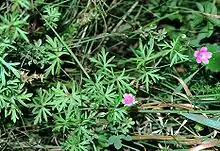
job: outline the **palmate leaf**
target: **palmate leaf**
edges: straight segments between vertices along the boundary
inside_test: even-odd
[[[163,53],[165,54],[169,54],[169,58],[171,63],[170,62],[170,67],[177,63],[179,61],[188,61],[189,59],[188,55],[185,54],[185,53],[187,50],[187,48],[183,45],[181,40],[183,40],[182,37],[183,36],[178,36],[177,38],[172,40],[173,41],[168,42],[164,41],[164,43],[158,45],[162,47],[162,49],[168,51]]]
[[[107,119],[109,122],[110,124],[111,122],[114,126],[117,122],[118,123],[122,122],[125,117],[126,117],[127,113],[126,109],[125,111],[124,108],[109,108]]]
[[[108,144],[111,145],[113,144],[114,145],[116,149],[120,149],[122,147],[121,140],[119,136],[114,135],[112,136],[108,139]]]
[[[103,86],[104,76],[100,74],[96,75],[94,75],[95,80],[94,78],[94,80],[90,79],[84,78],[85,83],[83,91],[85,93],[94,95],[97,91],[97,89],[99,89]]]
[[[28,15],[24,17],[19,16],[18,14],[14,13],[12,14],[8,13],[6,14],[5,12],[4,16],[1,16],[0,14],[0,18],[2,22],[2,23],[0,27],[0,31],[5,34],[9,36],[8,37],[12,38],[14,40],[20,38],[24,39],[25,41],[29,43],[29,40],[27,36],[25,35],[28,34],[24,29],[23,31],[23,28],[26,24],[27,26],[27,21],[29,17]],[[22,21],[21,19],[22,18]],[[11,28],[12,27],[14,28]]]
[[[144,84],[145,84],[145,86],[148,93],[149,90],[149,84],[153,81],[155,83],[160,80],[166,79],[165,78],[161,76],[157,73],[159,70],[160,69],[152,69],[154,70],[144,71],[139,71],[139,72],[141,75],[139,79],[137,80],[140,81]]]
[[[115,98],[117,97],[116,91],[115,93],[114,89],[115,91],[114,86],[112,83],[112,85],[108,85],[105,92],[104,96],[107,103],[108,102],[110,104],[114,105],[118,102],[115,102]]]
[[[44,8],[43,14],[44,13],[43,15],[46,21],[44,25],[48,28],[46,29],[50,29],[50,27],[51,25],[53,28],[57,28],[57,23],[55,22],[59,21],[59,19],[61,15],[61,13],[59,11],[58,7],[46,6]],[[49,26],[48,24],[50,24],[50,26]]]
[[[15,96],[16,103],[18,103],[18,102],[23,106],[27,108],[30,106],[26,103],[26,101],[30,101],[30,97],[31,98],[33,94],[32,93],[28,93],[26,89],[24,92],[20,92],[20,90],[17,92],[20,94]]]
[[[155,43],[153,38],[150,38],[147,44],[143,44],[142,40],[140,38],[139,40],[139,44],[138,48],[135,49],[131,48],[131,49],[135,55],[136,57],[137,58],[133,58],[131,59],[136,60],[137,64],[137,68],[139,68],[146,65],[146,64],[151,62],[151,61],[155,59],[156,55],[152,53],[154,52],[154,44]]]
[[[115,148],[119,150],[122,146],[122,142],[120,138],[118,137],[116,137],[116,139],[114,143]]]
[[[51,64],[45,71],[45,77],[46,77],[50,74],[55,75],[55,74],[59,75],[61,70],[61,66],[63,63],[63,62],[58,56],[57,58],[54,54],[54,57],[52,61],[50,62]]]
[[[108,145],[114,145],[115,148],[119,150],[122,146],[122,140],[131,141],[131,137],[130,136],[120,135],[111,135],[113,136],[109,137],[108,141]]]
[[[129,134],[130,130],[133,128],[135,123],[132,118],[127,117],[123,119],[123,123],[122,121],[121,124],[116,128],[119,129],[120,129],[123,134]],[[132,138],[128,136],[124,136],[123,139],[127,141],[130,141],[131,139]]]
[[[21,88],[20,81],[17,79],[13,80],[7,80],[5,85],[1,84],[0,85],[0,111],[3,110],[4,110],[5,117],[7,117],[11,116],[11,120],[15,123],[22,113],[21,107],[28,107],[28,105],[26,101],[30,100],[30,99],[32,95],[31,93],[27,93],[27,91],[23,91],[23,92],[19,89]]]
[[[6,54],[2,57],[0,57],[0,76],[2,84],[4,84],[5,86],[6,82],[6,76],[10,76],[10,75],[6,70],[6,69],[10,71],[18,78],[20,78],[20,75],[18,70],[13,67],[17,65],[20,63],[9,63],[4,60],[4,58],[8,55]]]
[[[114,85],[113,84],[109,85],[102,85],[98,88],[96,90],[96,95],[93,94],[95,93],[91,94],[95,96],[92,96],[90,97],[95,99],[93,100],[97,100],[96,103],[97,105],[106,106],[114,106],[118,103],[115,100],[118,95],[117,94],[115,91]]]
[[[111,77],[116,84],[119,91],[120,92],[124,93],[129,92],[133,92],[131,93],[136,94],[136,92],[133,87],[133,86],[130,82],[130,80],[134,79],[128,75],[125,75],[125,69],[123,69],[122,73],[119,75],[115,75],[115,74],[112,69],[111,74],[112,77]]]
[[[103,47],[102,50],[100,54],[98,54],[98,55],[95,59],[94,57],[90,58],[90,61],[96,64],[96,67],[100,70],[105,72],[106,71],[110,72],[110,68],[115,67],[115,65],[111,63],[113,61],[114,57],[113,55],[112,57],[108,59],[108,57],[109,53],[107,51],[106,53]]]
[[[12,41],[7,37],[7,38],[0,37],[0,44],[1,52],[0,53],[3,54],[4,54],[6,49],[11,51],[16,50],[18,49],[14,46],[13,47],[14,42],[10,42]]]
[[[8,63],[3,60],[4,59],[0,57],[0,62],[11,71],[12,71],[13,74],[18,78],[20,78],[20,74],[19,74],[18,70],[17,70],[12,66],[15,66],[19,64],[20,63]]]
[[[22,7],[23,8],[30,9],[31,5],[30,6],[30,1],[26,0],[13,0],[11,1],[15,4],[12,6],[12,9],[16,9],[16,8],[18,5]]]
[[[29,40],[27,36],[25,36],[29,33],[25,31],[24,31],[17,27],[16,28],[16,32],[18,32],[21,38],[22,38],[27,42],[29,43]]]
[[[45,75],[46,77],[50,74],[55,75],[59,75],[61,71],[61,67],[64,62],[61,58],[61,56],[70,54],[67,51],[56,37],[53,40],[50,36],[46,35],[47,41],[46,39],[47,43],[47,51],[50,51],[45,55],[47,56],[47,60],[50,65],[45,71]]]
[[[75,82],[72,83],[72,88],[70,92],[64,84],[58,83],[57,86],[52,88],[54,95],[53,102],[52,100],[51,105],[55,108],[60,112],[64,110],[68,107],[68,111],[74,110],[72,109],[75,107],[76,107],[84,105],[81,100],[81,96],[82,96],[78,90],[75,85]]]
[[[74,151],[88,151],[89,149],[90,144],[89,140],[85,140],[82,136],[74,134],[75,135],[70,135],[72,136],[68,137],[64,144],[64,146],[65,150]]]
[[[32,113],[37,116],[35,116],[34,124],[37,124],[42,122],[43,120],[47,122],[48,121],[48,117],[53,115],[51,113],[50,111],[51,109],[50,105],[51,107],[51,103],[53,96],[53,95],[50,91],[48,92],[41,89],[38,89],[37,92],[37,96],[33,98],[33,101],[34,103],[30,105],[33,108]]]

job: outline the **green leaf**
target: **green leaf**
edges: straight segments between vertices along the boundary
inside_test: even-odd
[[[0,70],[0,76],[2,84],[5,85],[6,83],[6,79],[5,74],[6,72],[4,68],[0,68],[1,72]]]
[[[197,2],[196,4],[199,10],[199,11],[204,12],[204,8],[202,4]]]
[[[196,124],[194,127],[197,132],[199,132],[203,130],[204,130],[204,126],[200,124]]]
[[[200,31],[201,33],[200,34],[204,33],[204,34],[207,38],[211,36],[213,32],[214,28],[212,24],[209,22],[208,22],[206,27],[205,27]],[[199,35],[198,34],[198,36],[199,36]],[[204,36],[204,38],[205,38],[205,37]]]
[[[141,74],[139,78],[138,77],[138,81],[141,81],[144,85],[145,83],[145,87],[147,91],[148,93],[149,91],[149,87],[150,83],[153,83],[151,82],[155,83],[159,81],[159,80],[163,80],[166,79],[158,74],[159,69],[151,69],[153,70],[145,71],[139,71],[140,75]]]
[[[25,41],[29,43],[29,40],[27,36],[25,35],[28,34],[28,33],[24,31],[19,28],[16,27],[16,29],[20,34],[20,35]]]
[[[211,9],[211,14],[216,15],[217,15],[217,8],[213,3],[212,11]]]
[[[121,137],[116,137],[115,141],[114,142],[114,147],[119,150],[122,146],[122,142],[120,138]]]
[[[206,68],[209,69],[214,72],[220,72],[220,52],[215,52],[217,53],[213,53],[213,57],[209,60],[209,64],[206,65]]]
[[[213,58],[209,59],[209,64],[206,65],[206,69],[208,69],[214,72],[220,72],[220,51],[217,50],[220,50],[220,46],[219,46],[216,44],[212,45],[208,45],[207,48],[208,46],[208,51],[212,52],[212,57]]]
[[[120,135],[116,135],[118,136],[114,135],[112,136],[108,139],[108,145],[110,145],[114,144],[114,147],[119,150],[122,146],[122,140],[120,139],[123,139],[127,141],[130,141],[131,139],[131,137],[130,136]]]
[[[197,122],[201,124],[205,125],[209,127],[214,128],[218,130],[220,130],[220,121],[216,121],[205,117],[201,115],[188,113],[180,113],[181,115],[189,119]]]
[[[105,72],[106,71],[111,72],[110,69],[110,68],[115,67],[115,65],[111,63],[113,61],[114,57],[113,55],[112,57],[108,59],[109,54],[107,51],[106,53],[103,47],[102,50],[100,54],[98,54],[98,56],[94,58],[90,58],[90,61],[96,64],[96,67],[99,68],[100,73],[101,71]]]
[[[189,76],[183,80],[186,85],[197,73],[201,70],[199,69],[197,70]],[[179,86],[173,91],[176,92],[181,92],[181,91],[183,87],[180,83]]]
[[[36,95],[33,99],[33,104],[31,104],[29,105],[33,108],[32,113],[37,116],[35,116],[34,124],[36,124],[41,123],[43,119],[47,122],[49,117],[53,115],[52,114],[50,111],[51,109],[50,107],[52,99],[54,95],[50,92],[52,91],[45,91],[41,88],[37,90],[37,97]]]
[[[219,19],[215,17],[209,17],[208,20],[213,24],[218,27],[220,27],[220,19]]]
[[[121,139],[123,139],[127,141],[131,141],[132,139],[132,137],[128,135],[127,136],[123,135],[119,135],[121,136]]]
[[[204,12],[207,13],[209,13],[215,15],[217,15],[217,10],[216,6],[212,3],[210,2],[206,2],[204,5],[204,10],[205,8]]]
[[[10,76],[10,73],[5,70],[7,69],[13,73],[17,78],[20,78],[20,74],[18,70],[13,67],[14,66],[18,65],[20,63],[9,63],[4,60],[4,57],[8,55],[6,54],[2,57],[0,57],[0,75],[1,81],[5,86],[6,82],[6,76]]]
[[[16,120],[19,119],[17,115],[16,109],[17,108],[13,107],[11,108],[12,112],[11,118],[14,123],[16,123]]]
[[[114,143],[117,138],[118,137],[114,135],[112,136],[108,139],[108,144],[110,145],[114,144]]]
[[[208,22],[206,26],[201,29],[199,34],[197,35],[197,39],[192,40],[190,41],[192,45],[197,46],[198,46],[201,40],[205,38],[209,38],[213,33],[214,29],[214,25],[213,27],[212,23]]]
[[[188,17],[189,21],[190,19],[189,24],[193,27],[191,28],[196,28],[196,26],[199,26],[204,20],[204,16],[202,14],[198,14],[192,15],[190,14]]]

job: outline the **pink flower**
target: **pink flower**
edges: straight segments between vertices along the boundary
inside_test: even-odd
[[[123,96],[122,103],[127,106],[130,106],[134,104],[135,100],[134,96],[131,94],[127,94],[126,92]]]
[[[195,59],[196,57],[196,61],[197,63],[201,63],[208,64],[209,62],[208,58],[209,60],[212,56],[212,53],[210,52],[208,52],[208,48],[206,47],[202,47],[199,51],[195,51],[194,54]]]

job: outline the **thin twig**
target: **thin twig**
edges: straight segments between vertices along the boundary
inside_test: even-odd
[[[134,9],[138,4],[140,2],[136,1],[128,11],[118,23],[112,31],[112,33],[116,32],[116,31],[123,22],[127,17]]]

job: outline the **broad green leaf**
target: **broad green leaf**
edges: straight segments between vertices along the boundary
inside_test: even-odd
[[[216,15],[217,15],[217,8],[213,3],[212,11],[211,9],[211,14]]]
[[[209,51],[212,52],[212,58],[209,60],[209,64],[206,65],[206,69],[208,69],[214,72],[220,72],[220,53],[219,49],[220,51],[220,46],[213,44],[215,45],[209,45],[208,48]]]
[[[192,28],[196,28],[196,26],[199,26],[204,20],[204,16],[201,14],[192,14],[194,15],[189,15],[188,18],[190,20],[189,23],[190,24]]]
[[[208,20],[213,24],[218,27],[220,27],[220,19],[219,19],[215,17],[209,17]]]
[[[214,14],[212,15],[217,15],[217,8],[216,7],[213,3],[207,2],[204,4],[204,7],[205,11],[204,9],[205,13]]]
[[[197,39],[192,40],[190,41],[192,45],[197,46],[198,46],[201,40],[205,38],[209,38],[213,33],[214,29],[214,25],[213,27],[212,23],[208,22],[206,26],[201,29],[199,34],[197,35]]]
[[[196,4],[199,10],[199,11],[204,12],[204,8],[202,4],[197,2]]]
[[[216,121],[205,117],[202,115],[195,114],[189,113],[180,113],[181,115],[189,119],[199,123],[205,125],[209,127],[214,128],[218,130],[220,130],[220,121]]]

